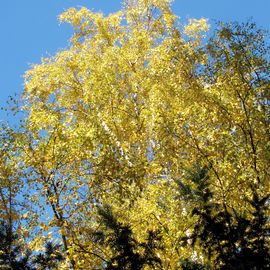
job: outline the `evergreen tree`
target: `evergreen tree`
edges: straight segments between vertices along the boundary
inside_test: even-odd
[[[30,258],[31,253],[28,250],[24,256],[21,253],[21,246],[17,243],[18,237],[18,235],[14,234],[10,225],[6,222],[2,220],[0,223],[0,240],[1,238],[0,245],[0,267],[8,269],[17,270],[33,270],[33,266],[32,268]]]
[[[44,253],[40,253],[37,255],[33,256],[31,252],[28,249],[23,256],[22,251],[22,246],[18,242],[20,236],[13,233],[12,229],[8,223],[2,220],[0,224],[0,269],[21,270],[48,270],[57,269],[58,263],[64,260],[64,256],[60,254],[61,246],[59,245],[55,245],[50,242],[46,242]]]
[[[113,214],[111,209],[108,205],[104,207],[99,209],[99,213],[106,227],[110,232],[105,234],[98,232],[99,238],[102,234],[107,244],[109,245],[113,252],[113,255],[108,262],[106,268],[108,270],[118,269],[119,270],[123,269],[137,270],[144,269],[145,266],[149,266],[152,269],[156,269],[155,266],[160,267],[161,263],[160,259],[156,256],[156,251],[162,248],[160,244],[161,239],[158,232],[150,231],[148,233],[148,237],[146,242],[139,242],[134,238],[132,230],[130,226],[119,222]]]
[[[195,187],[193,189],[191,186],[180,184],[182,195],[186,197],[190,201],[196,202],[191,215],[198,217],[198,220],[190,237],[183,238],[186,240],[191,239],[194,246],[197,243],[207,252],[208,258],[214,262],[214,269],[226,269],[245,270],[250,269],[259,270],[268,269],[270,265],[269,238],[270,233],[268,221],[267,210],[269,202],[269,195],[260,198],[256,189],[251,188],[253,195],[251,200],[246,200],[253,210],[249,213],[243,213],[236,209],[232,209],[227,206],[225,202],[221,203],[214,202],[214,195],[211,191],[209,178],[207,169],[197,167],[191,178],[191,181]]]
[[[37,265],[38,266],[38,270],[48,270],[57,269],[57,265],[60,264],[58,263],[64,260],[64,256],[61,253],[61,246],[58,244],[55,245],[51,242],[47,242],[45,246],[45,250],[44,253],[40,253],[33,258],[33,263]]]

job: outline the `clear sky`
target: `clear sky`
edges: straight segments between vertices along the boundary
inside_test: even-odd
[[[68,46],[68,41],[71,35],[71,27],[65,23],[60,25],[57,20],[57,16],[69,7],[77,7],[84,6],[95,11],[101,11],[107,14],[119,10],[121,7],[122,0],[1,0],[0,5],[1,16],[0,17],[0,26],[1,30],[0,37],[0,107],[5,104],[9,96],[14,96],[15,93],[20,94],[23,88],[23,74],[30,67],[31,63],[39,63],[41,58],[53,54],[59,50]],[[184,21],[190,18],[198,18],[202,17],[209,18],[210,22],[214,20],[228,21],[243,21],[251,17],[260,26],[270,30],[270,0],[175,0],[173,6],[174,12]],[[0,111],[0,122],[8,119],[3,112]]]

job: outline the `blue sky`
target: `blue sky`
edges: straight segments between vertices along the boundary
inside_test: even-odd
[[[0,21],[1,34],[0,39],[0,107],[4,106],[9,96],[13,96],[22,92],[23,88],[23,74],[30,67],[31,63],[39,63],[41,58],[53,54],[59,50],[68,46],[68,41],[71,35],[71,29],[69,25],[61,24],[57,21],[57,16],[67,8],[85,6],[96,11],[101,11],[107,14],[121,9],[121,0],[2,0],[0,7],[1,12]],[[185,22],[188,18],[198,18],[202,17],[209,18],[210,24],[212,20],[231,21],[243,21],[251,17],[260,26],[270,30],[270,0],[175,0],[173,6],[174,12]],[[11,116],[7,117],[4,113],[0,111],[0,122],[10,120]]]

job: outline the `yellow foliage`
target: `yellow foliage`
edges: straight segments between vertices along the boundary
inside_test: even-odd
[[[57,226],[70,261],[75,269],[88,269],[101,264],[112,255],[112,250],[107,247],[100,248],[89,236],[99,229],[100,224],[96,206],[109,204],[122,223],[131,225],[137,241],[144,241],[149,230],[161,230],[163,247],[157,255],[161,260],[163,269],[179,269],[179,260],[196,255],[199,261],[207,260],[198,246],[179,247],[180,238],[187,235],[196,222],[196,218],[190,216],[192,205],[180,198],[177,182],[189,183],[188,172],[193,165],[199,163],[208,168],[215,201],[244,211],[248,207],[242,199],[251,196],[250,185],[257,185],[262,195],[269,191],[269,129],[266,125],[266,111],[262,103],[259,107],[258,100],[264,90],[248,85],[245,78],[246,74],[240,74],[236,64],[231,63],[221,71],[217,71],[211,79],[199,74],[197,68],[211,64],[207,54],[198,49],[204,32],[208,32],[209,26],[206,19],[191,19],[182,32],[191,38],[186,42],[176,24],[176,16],[171,12],[169,0],[125,1],[125,8],[120,12],[107,16],[87,10],[71,8],[59,16],[60,22],[69,22],[75,29],[71,47],[48,59],[44,59],[40,65],[35,65],[25,74],[24,109],[27,113],[21,158],[29,172],[29,182],[36,187],[40,196],[51,209],[53,217],[48,223],[40,223],[40,230],[48,230]],[[33,250],[38,250],[43,239],[38,236],[30,245]],[[66,269],[68,262],[60,269]],[[33,203],[38,200],[36,194]]]

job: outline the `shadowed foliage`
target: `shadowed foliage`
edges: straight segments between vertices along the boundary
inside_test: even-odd
[[[182,193],[188,200],[195,202],[195,206],[191,214],[199,219],[198,220],[191,235],[183,240],[192,240],[192,245],[199,244],[207,254],[209,259],[214,262],[214,269],[236,269],[238,270],[251,269],[261,270],[266,269],[270,266],[270,259],[269,246],[267,241],[270,234],[267,212],[269,201],[269,195],[260,198],[255,188],[251,188],[252,194],[252,199],[246,199],[247,204],[251,207],[249,213],[236,210],[229,207],[225,203],[216,203],[213,198],[213,194],[210,190],[210,184],[207,169],[197,167],[190,178],[195,187],[185,186],[181,183]]]
[[[33,269],[31,265],[30,258],[31,253],[28,250],[24,256],[23,256],[21,252],[21,247],[18,242],[18,236],[15,234],[13,234],[11,226],[6,222],[2,220],[0,224],[0,267],[4,269],[25,270],[31,270]]]
[[[158,232],[150,231],[148,233],[148,237],[145,242],[139,242],[135,240],[131,227],[129,225],[125,225],[118,221],[115,216],[114,216],[110,207],[108,206],[103,208],[99,208],[99,213],[105,225],[108,230],[105,234],[106,243],[108,244],[113,251],[113,255],[108,262],[106,270],[121,269],[140,270],[147,266],[151,267],[151,269],[157,269],[156,267],[160,266],[161,262],[155,253],[162,248],[159,243],[161,239]],[[99,237],[103,234],[99,233]]]

